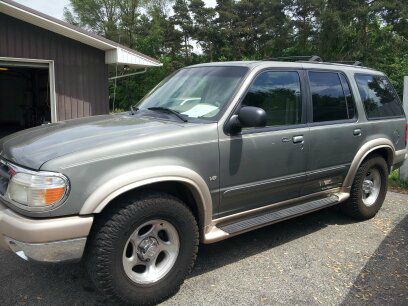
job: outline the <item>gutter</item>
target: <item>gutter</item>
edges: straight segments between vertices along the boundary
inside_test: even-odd
[[[119,76],[115,76],[108,79],[110,81],[116,80],[122,78],[128,77],[136,75],[143,74],[147,72],[147,71],[146,67],[143,71],[136,72],[122,75]]]

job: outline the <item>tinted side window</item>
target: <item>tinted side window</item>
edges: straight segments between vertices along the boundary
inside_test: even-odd
[[[300,79],[297,72],[271,71],[260,74],[253,83],[250,88],[242,103],[245,106],[252,106],[259,107],[265,110],[267,114],[267,126],[291,125],[300,123],[302,114],[301,90]]]
[[[400,100],[386,77],[382,76],[378,76],[357,74],[355,77],[358,87],[360,95],[364,105],[366,113],[368,119],[372,119],[403,116],[403,112]]]
[[[334,72],[309,72],[309,78],[313,104],[313,122],[319,122],[350,119],[354,117],[354,107],[352,103],[349,109],[345,92],[343,91],[343,87],[338,73]],[[350,89],[348,89],[350,97],[351,95]],[[348,88],[347,81],[346,83]]]

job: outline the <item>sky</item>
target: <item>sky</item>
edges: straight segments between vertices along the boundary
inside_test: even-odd
[[[54,1],[46,0],[14,0],[17,2],[23,5],[24,5],[41,12],[59,19],[63,19],[63,8],[69,4],[69,0],[52,0]],[[216,0],[204,0],[207,6],[215,6],[216,2]]]

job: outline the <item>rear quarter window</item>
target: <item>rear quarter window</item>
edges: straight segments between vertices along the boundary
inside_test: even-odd
[[[368,119],[376,119],[400,117],[404,116],[402,105],[394,89],[387,78],[384,76],[360,74],[356,74],[355,78],[362,101],[365,109],[366,115]]]

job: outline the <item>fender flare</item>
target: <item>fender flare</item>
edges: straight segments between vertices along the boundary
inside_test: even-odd
[[[388,165],[392,165],[395,154],[395,149],[393,143],[389,139],[385,138],[379,138],[367,142],[359,149],[354,158],[352,162],[348,172],[345,178],[343,183],[342,188],[348,190],[350,189],[358,169],[363,161],[369,154],[378,149],[386,148],[391,154],[391,160],[387,160]]]
[[[86,215],[99,213],[114,199],[130,190],[156,183],[163,182],[180,182],[185,184],[189,188],[193,195],[196,202],[201,221],[204,227],[211,224],[213,211],[211,194],[207,184],[199,174],[192,170],[181,166],[156,166],[132,171],[116,177],[112,178],[100,186],[88,197],[80,211],[80,215]]]

